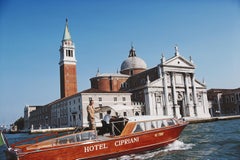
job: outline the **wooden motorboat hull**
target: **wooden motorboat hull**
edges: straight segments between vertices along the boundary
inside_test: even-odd
[[[187,124],[188,123],[184,123],[176,125],[144,132],[134,133],[129,135],[121,136],[114,137],[106,140],[102,140],[100,139],[93,142],[84,144],[80,143],[71,144],[67,145],[44,148],[36,150],[30,150],[19,152],[13,151],[7,151],[6,154],[10,157],[14,157],[19,160],[27,160],[31,159],[38,160],[64,160],[97,159],[104,159],[108,158],[117,157],[123,155],[135,153],[139,153],[145,151],[154,149],[165,146],[168,144],[173,142],[179,138],[180,134]]]

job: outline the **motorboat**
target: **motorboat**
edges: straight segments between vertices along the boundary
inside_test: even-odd
[[[127,117],[114,119],[111,123],[111,133],[105,133],[100,136],[96,130],[84,130],[80,132],[69,134],[54,138],[47,139],[42,141],[29,144],[24,141],[24,144],[17,143],[9,145],[6,151],[6,155],[7,159],[26,160],[31,160],[29,159],[38,160],[70,160],[93,159],[104,159],[116,157],[127,154],[138,153],[163,147],[173,142],[178,139],[183,129],[187,126],[188,122],[171,117],[149,116],[136,116],[132,117]]]

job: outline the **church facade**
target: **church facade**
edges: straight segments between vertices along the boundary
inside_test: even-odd
[[[206,85],[196,80],[195,75],[195,67],[191,59],[189,61],[180,56],[177,47],[175,49],[175,56],[165,61],[165,57],[162,57],[161,64],[155,67],[156,73],[159,74],[154,76],[151,78],[152,74],[147,74],[146,84],[143,88],[143,92],[146,106],[146,114],[153,115],[164,115],[173,116],[178,118],[185,117],[192,117],[205,118],[210,117],[208,106],[207,92]],[[159,77],[156,79],[153,77]]]

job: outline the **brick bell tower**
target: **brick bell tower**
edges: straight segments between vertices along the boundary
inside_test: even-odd
[[[60,52],[60,60],[59,64],[60,68],[60,84],[61,98],[63,98],[74,94],[77,93],[77,82],[76,65],[75,48],[75,47],[72,41],[69,30],[68,29],[68,21],[66,18],[66,23],[62,41],[62,45],[61,45],[59,50]]]

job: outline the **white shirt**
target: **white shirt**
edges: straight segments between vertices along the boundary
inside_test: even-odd
[[[110,114],[107,114],[105,115],[103,120],[108,124],[109,124],[111,118]]]

